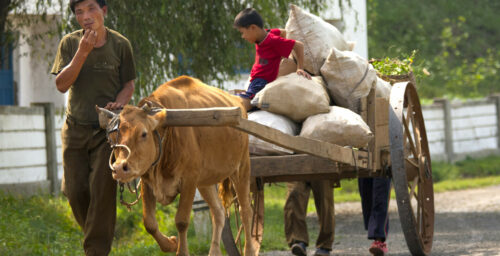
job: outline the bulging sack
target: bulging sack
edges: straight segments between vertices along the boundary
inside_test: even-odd
[[[326,89],[319,83],[312,79],[310,80],[295,73],[280,77],[274,81],[266,85],[265,88],[258,92],[252,101],[252,104],[263,110],[286,116],[296,122],[301,122],[312,115],[329,112],[329,98]]]
[[[278,130],[286,134],[294,136],[298,134],[298,125],[288,118],[283,116],[260,110],[261,111],[250,112],[248,115],[248,120],[254,121],[261,124]],[[291,154],[295,153],[292,150],[286,149],[268,142],[262,140],[252,135],[249,135],[249,148],[250,154],[255,155],[280,155]]]
[[[329,142],[341,146],[350,146],[360,148],[367,146],[367,145],[373,137],[373,134],[368,126],[359,115],[348,109],[336,106],[332,106],[329,113],[315,115],[308,118],[304,121],[300,135],[304,137]]]
[[[342,50],[351,50],[355,47],[353,42],[347,42],[339,30],[329,23],[314,15],[292,4],[291,3],[289,18],[286,24],[286,38],[297,40],[304,44],[304,69],[315,75],[319,75],[320,69],[328,55],[329,50],[333,47]]]
[[[327,83],[328,91],[333,100],[337,105],[357,111],[357,105],[360,99],[367,96],[373,86],[375,86],[377,78],[376,72],[372,65],[368,63],[368,61],[352,51],[341,51],[335,48],[332,48],[328,57],[321,69],[321,74]]]

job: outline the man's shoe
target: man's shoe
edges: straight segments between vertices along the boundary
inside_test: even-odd
[[[307,256],[306,245],[304,242],[296,242],[298,243],[294,243],[291,247],[291,250],[292,254],[299,256]]]
[[[383,256],[387,254],[388,253],[388,249],[386,243],[381,241],[374,241],[371,246],[369,250],[370,253],[375,256]]]
[[[328,256],[330,255],[330,251],[326,249],[322,248],[317,248],[316,252],[315,250],[314,256]]]

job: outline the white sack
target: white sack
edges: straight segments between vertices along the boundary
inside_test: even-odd
[[[312,115],[329,112],[329,99],[328,94],[323,85],[295,73],[280,77],[274,81],[266,85],[265,88],[258,92],[252,101],[252,104],[263,110],[286,116],[296,122],[301,122]]]
[[[377,76],[376,91],[376,97],[379,98],[383,98],[387,100],[388,102],[390,99],[390,95],[392,87],[390,83],[378,77]]]
[[[292,4],[291,3],[289,18],[286,24],[286,38],[297,40],[304,44],[304,69],[315,75],[319,75],[320,69],[328,55],[329,50],[333,47],[335,47],[341,50],[352,50],[354,46],[354,42],[347,42],[339,30],[329,23],[314,15]]]
[[[329,113],[315,115],[308,118],[304,121],[300,135],[304,137],[329,142],[341,146],[351,146],[359,148],[366,146],[373,137],[373,135],[368,126],[359,115],[348,109],[336,106],[332,106]]]
[[[288,118],[283,116],[260,110],[261,111],[250,112],[247,119],[267,126],[278,130],[286,134],[294,136],[298,134],[298,125]],[[279,155],[292,154],[295,152],[292,151],[267,142],[260,139],[252,135],[249,135],[249,148],[250,154],[255,155]]]
[[[321,69],[321,74],[327,83],[328,91],[333,100],[337,105],[357,111],[359,99],[367,96],[373,86],[375,86],[377,77],[376,72],[372,65],[368,63],[368,61],[352,51],[340,51],[335,48],[332,48],[328,57]]]

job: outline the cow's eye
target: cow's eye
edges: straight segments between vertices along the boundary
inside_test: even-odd
[[[141,134],[142,138],[146,138],[147,134],[147,132],[144,132]]]

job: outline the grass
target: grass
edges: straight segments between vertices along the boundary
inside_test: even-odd
[[[83,237],[79,227],[75,222],[67,201],[64,197],[54,197],[42,195],[26,198],[16,197],[0,193],[0,255],[82,255],[82,241]],[[500,184],[500,157],[495,156],[478,159],[468,159],[453,164],[441,163],[433,163],[434,192],[438,192],[481,187]],[[142,214],[141,205],[136,205],[130,213],[122,206],[118,207],[116,231],[111,255],[163,255],[155,241],[145,230],[142,223]],[[265,230],[262,251],[287,250],[283,227],[283,208],[287,189],[285,183],[280,183],[265,187]],[[165,235],[171,236],[177,233],[173,219],[176,211],[176,203],[168,206],[157,205],[157,217],[160,229]],[[336,203],[352,201],[359,201],[357,180],[341,180],[341,187],[334,190]],[[209,248],[208,238],[204,239],[196,236],[193,224],[190,224],[188,232],[190,251],[192,255],[207,255]],[[310,222],[309,235],[313,240],[317,235],[317,226]],[[311,200],[308,206],[308,212],[315,212],[314,204]],[[396,193],[390,193],[394,197]],[[133,199],[129,196],[128,200]]]

